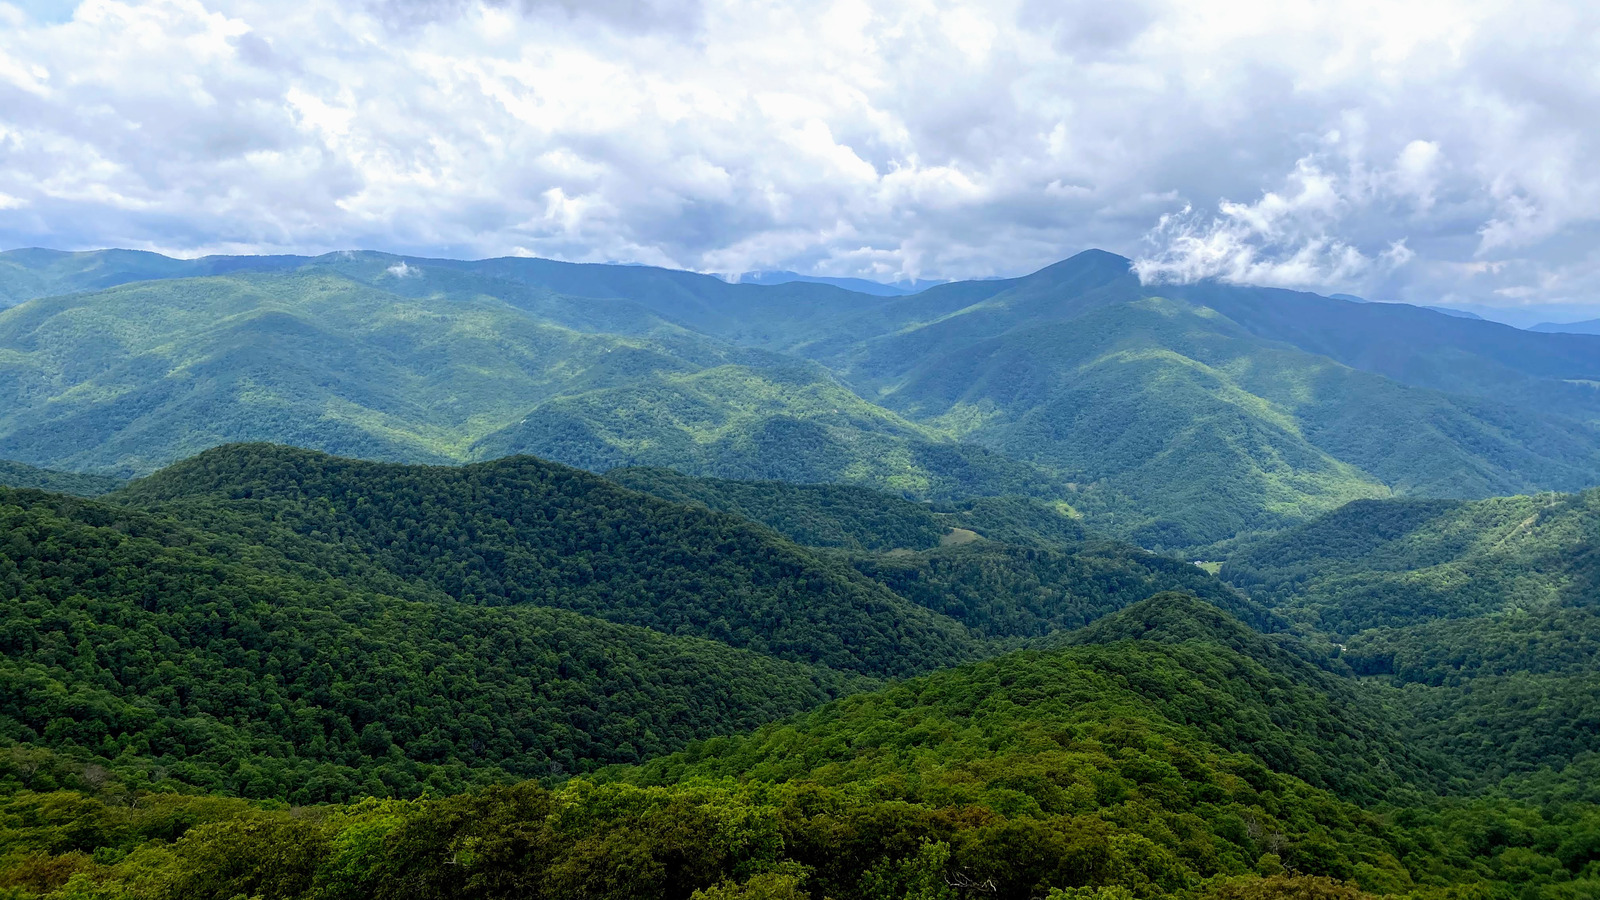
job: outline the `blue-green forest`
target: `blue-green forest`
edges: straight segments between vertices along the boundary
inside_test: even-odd
[[[0,899],[667,898],[674,900],[1591,900],[1600,894],[1600,335],[1529,332],[1422,308],[1227,285],[1142,286],[1123,258],[1091,250],[1030,275],[880,297],[813,282],[733,284],[691,272],[520,259],[452,261],[368,253],[177,260],[142,252],[0,253]]]

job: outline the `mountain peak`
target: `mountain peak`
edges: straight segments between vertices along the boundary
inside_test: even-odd
[[[1093,272],[1113,277],[1129,273],[1133,261],[1125,257],[1104,250],[1091,248],[1078,253],[1038,270],[1027,277],[1034,278],[1048,273],[1055,277]]]

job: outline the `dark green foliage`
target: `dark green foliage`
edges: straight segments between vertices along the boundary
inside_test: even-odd
[[[1042,502],[1025,498],[980,498],[957,504],[916,504],[854,486],[807,485],[694,478],[659,469],[619,469],[606,478],[669,500],[700,503],[765,523],[800,543],[850,551],[846,556],[856,570],[907,599],[994,638],[1035,638],[1076,627],[1163,590],[1187,590],[1240,615],[1261,628],[1272,627],[1271,616],[1194,565],[1111,542],[1084,543],[1086,536],[1077,520]]]
[[[1600,609],[1547,606],[1530,609],[1516,609],[1503,614],[1460,620],[1437,621],[1406,628],[1374,628],[1351,637],[1342,658],[1361,674],[1390,676],[1398,684],[1446,685],[1457,686],[1475,678],[1519,673],[1569,675],[1593,671],[1600,656]]]
[[[996,638],[1033,638],[1079,627],[1158,592],[1176,590],[1193,592],[1266,628],[1272,619],[1260,608],[1193,565],[1118,544],[1092,545],[1073,551],[1043,547],[1015,547],[982,542],[921,553],[906,552],[852,557],[854,568],[906,598]]]
[[[0,460],[0,485],[5,487],[42,490],[88,497],[100,496],[117,489],[126,483],[125,479],[101,475],[55,471],[8,461]]]
[[[697,635],[782,658],[871,674],[905,674],[977,654],[981,645],[957,624],[912,605],[842,566],[828,564],[765,530],[729,516],[655,500],[578,470],[523,456],[464,467],[425,467],[361,462],[272,445],[239,445],[211,451],[132,484],[115,498],[297,553],[336,554],[340,565],[434,587],[464,603],[527,604],[560,608],[675,635]]]
[[[490,608],[448,602],[410,602],[377,594],[285,562],[273,566],[259,548],[181,527],[170,520],[42,493],[0,491],[0,646],[0,738],[92,758],[139,781],[166,779],[226,793],[309,802],[372,794],[411,796],[424,789],[455,790],[475,782],[575,770],[659,753],[696,737],[754,724],[810,705],[852,685],[851,679],[702,641],[607,623],[559,611],[525,606]],[[61,782],[36,772],[23,782],[39,791]]]
[[[1581,763],[1600,754],[1600,617],[1593,607],[1573,608],[1547,604],[1478,618],[1439,621],[1405,628],[1377,628],[1351,637],[1342,658],[1359,672],[1377,676],[1403,689],[1397,694],[1409,735],[1421,745],[1435,747],[1465,762],[1465,769],[1482,785],[1498,784],[1515,795],[1567,795],[1575,791],[1592,802],[1600,801],[1600,793],[1584,786],[1595,783]]]

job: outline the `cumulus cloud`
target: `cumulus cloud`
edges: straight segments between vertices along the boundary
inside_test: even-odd
[[[1210,278],[1235,283],[1310,289],[1352,288],[1376,275],[1387,275],[1415,257],[1404,236],[1390,238],[1378,251],[1366,251],[1352,241],[1382,239],[1381,227],[1350,227],[1349,223],[1360,216],[1386,218],[1390,228],[1405,228],[1411,218],[1398,213],[1394,200],[1409,200],[1417,212],[1425,212],[1434,204],[1428,175],[1438,159],[1438,145],[1414,140],[1402,149],[1394,171],[1371,172],[1357,160],[1347,160],[1345,173],[1328,172],[1318,154],[1299,159],[1281,191],[1268,191],[1252,204],[1221,200],[1214,215],[1200,215],[1190,205],[1175,213],[1164,214],[1145,239],[1156,248],[1134,259],[1133,269],[1145,284],[1188,283]]]
[[[819,3],[644,0],[305,0],[83,0],[65,22],[8,11],[0,39],[0,244],[70,247],[133,246],[179,253],[320,251],[347,246],[450,255],[529,254],[587,261],[632,261],[723,272],[778,269],[887,279],[1018,274],[1093,245],[1137,257],[1150,278],[1219,277],[1351,290],[1411,302],[1560,303],[1600,297],[1600,273],[1588,258],[1600,207],[1600,71],[1589,64],[1600,26],[1596,10],[1556,0],[1330,4],[1157,0],[1110,4],[1078,0],[823,0]]]

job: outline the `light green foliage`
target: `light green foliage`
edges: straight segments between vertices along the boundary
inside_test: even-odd
[[[1178,301],[1144,300],[1094,309],[1065,324],[1038,323],[937,358],[909,360],[880,401],[910,417],[944,424],[960,437],[1043,467],[1082,474],[1084,485],[1072,501],[1097,524],[1148,545],[1182,546],[1210,542],[1241,531],[1280,527],[1358,498],[1387,496],[1392,491],[1470,497],[1544,486],[1584,486],[1595,477],[1597,438],[1590,427],[1412,388],[1288,347],[1268,345],[1225,317]]]
[[[396,275],[394,258],[360,255],[303,261],[304,267],[130,283],[94,294],[42,298],[0,314],[0,385],[22,401],[0,414],[0,451],[34,463],[139,474],[223,442],[266,439],[370,458],[438,463],[530,452],[598,470],[620,465],[671,464],[697,473],[807,481],[858,481],[917,496],[1062,492],[1055,477],[975,447],[954,445],[938,430],[916,425],[854,396],[817,365],[736,347],[673,324],[631,299],[583,300],[507,280],[419,264]]]
[[[535,406],[517,423],[477,441],[471,452],[479,458],[529,452],[598,471],[624,466],[669,466],[691,474],[807,483],[852,482],[914,497],[947,497],[969,494],[1031,493],[1056,496],[1066,491],[1062,479],[979,447],[950,443],[938,429],[916,425],[849,392],[816,366],[792,364],[782,367],[723,366],[688,372],[661,372],[616,385],[568,393]]]
[[[1068,546],[1082,543],[1087,535],[1072,511],[1028,497],[984,497],[944,503],[914,502],[855,485],[792,484],[775,481],[755,482],[685,476],[669,469],[626,468],[609,471],[606,478],[635,490],[677,502],[694,503],[763,523],[800,544],[857,551],[926,550],[940,547],[955,528],[967,529],[988,540],[1023,546]]]
[[[1388,501],[1355,503],[1307,524],[1240,545],[1220,574],[1302,626],[1334,632],[1345,647],[1340,657],[1358,673],[1379,678],[1398,689],[1391,698],[1409,739],[1462,760],[1478,786],[1496,785],[1516,796],[1595,800],[1585,769],[1600,747],[1600,624],[1596,604],[1600,582],[1600,491],[1571,495],[1546,494],[1475,501]]]
[[[1378,626],[1403,626],[1440,618],[1457,618],[1555,603],[1592,603],[1600,577],[1593,549],[1600,544],[1600,490],[1580,494],[1507,497],[1474,502],[1400,501],[1356,503],[1312,522],[1238,547],[1221,571],[1221,576],[1326,631],[1343,634]]]

